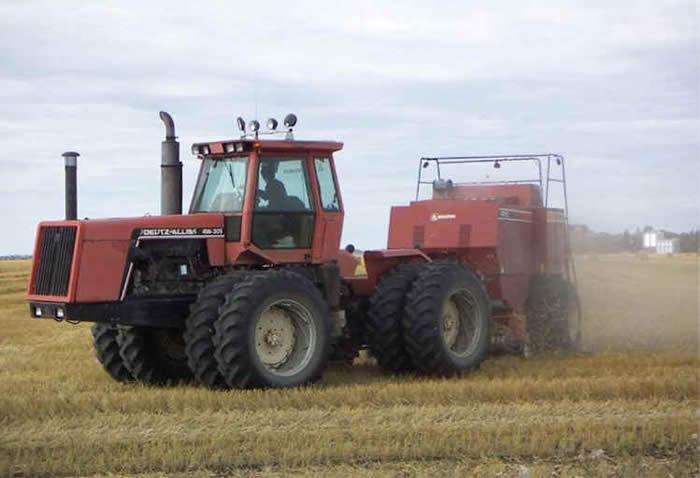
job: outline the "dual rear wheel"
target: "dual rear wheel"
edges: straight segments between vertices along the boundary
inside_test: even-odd
[[[484,360],[490,341],[489,329],[491,317],[490,302],[480,279],[475,272],[463,265],[451,263],[401,265],[384,275],[371,301],[368,321],[371,351],[382,368],[393,373],[412,370],[427,374],[444,375],[454,375],[474,369]]]

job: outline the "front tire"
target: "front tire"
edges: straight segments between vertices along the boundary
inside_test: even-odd
[[[134,380],[120,355],[120,349],[118,341],[119,332],[117,328],[103,323],[95,323],[92,327],[93,343],[96,355],[98,360],[106,372],[115,380],[119,382],[128,382]]]
[[[491,317],[490,302],[482,282],[473,270],[459,264],[429,264],[415,281],[406,301],[403,325],[406,348],[416,369],[424,373],[445,376],[461,373],[477,368],[485,358],[490,342],[490,327]]]
[[[253,276],[238,284],[227,297],[216,325],[216,356],[220,372],[228,386],[234,388],[270,388],[293,387],[313,383],[320,379],[327,363],[330,341],[329,316],[327,306],[318,289],[306,278],[296,273],[285,271],[267,271]]]
[[[186,344],[185,348],[188,364],[197,382],[213,388],[225,387],[224,377],[218,372],[218,366],[215,356],[215,324],[219,316],[219,309],[224,303],[227,295],[236,284],[244,280],[249,273],[235,272],[220,277],[205,286],[199,293],[197,299],[190,307],[190,313],[186,321],[186,327],[184,337]]]
[[[190,380],[192,375],[187,363],[181,329],[150,327],[121,327],[119,331],[118,339],[120,347],[120,354],[126,367],[135,379],[142,382],[152,384],[172,384]]]

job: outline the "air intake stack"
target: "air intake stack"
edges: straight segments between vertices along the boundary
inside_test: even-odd
[[[182,164],[179,159],[179,143],[176,139],[174,123],[172,118],[167,112],[161,111],[160,117],[164,124],[166,129],[166,136],[161,147],[162,154],[161,163],[161,215],[177,215],[182,214]]]

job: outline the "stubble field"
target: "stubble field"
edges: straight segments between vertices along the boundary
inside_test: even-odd
[[[276,391],[211,391],[196,386],[150,387],[113,383],[94,360],[88,324],[73,325],[28,319],[24,298],[29,262],[0,262],[0,475],[33,476],[124,474],[206,476],[228,475],[381,476],[694,476],[698,471],[698,439],[700,363],[698,356],[698,257],[599,256],[579,258],[578,265],[585,318],[584,339],[587,352],[576,357],[490,358],[479,371],[463,378],[443,379],[385,376],[370,364],[329,370],[320,385],[303,389]]]

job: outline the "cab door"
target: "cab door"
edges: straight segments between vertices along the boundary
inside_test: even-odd
[[[313,246],[313,255],[314,262],[324,262],[337,259],[339,253],[343,222],[343,213],[342,202],[338,186],[333,159],[331,155],[312,155],[312,168],[315,179],[318,201],[317,207],[318,211],[317,215],[318,221]]]

